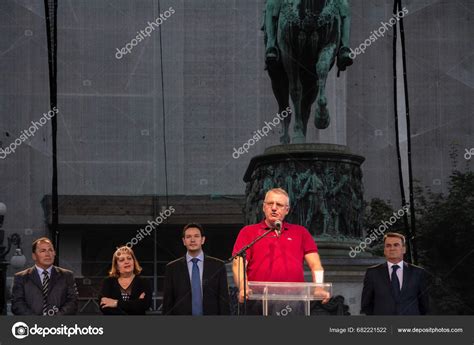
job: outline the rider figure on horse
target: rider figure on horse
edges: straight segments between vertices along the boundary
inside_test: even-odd
[[[281,6],[284,1],[292,1],[290,0],[266,0],[266,3],[264,13],[264,23],[262,28],[265,34],[265,41],[266,47],[265,58],[265,62],[269,64],[280,60],[280,52],[277,45],[277,35],[278,23]],[[349,41],[351,20],[350,15],[350,8],[348,0],[327,0],[327,2],[332,2],[334,7],[336,6],[341,19],[340,21],[341,25],[341,38],[339,44],[339,48],[337,56],[337,65],[339,70],[342,71],[346,70],[346,67],[351,65],[353,62],[349,55],[350,55]]]

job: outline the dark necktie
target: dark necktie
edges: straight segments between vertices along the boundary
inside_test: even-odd
[[[394,296],[396,300],[398,300],[400,296],[400,283],[396,272],[400,267],[397,265],[393,265],[392,268],[391,281],[391,285]]]
[[[43,315],[47,315],[48,313],[48,303],[47,303],[49,288],[49,284],[50,280],[49,276],[48,271],[45,270],[42,272],[43,276],[42,288],[43,300],[43,306],[42,311]]]
[[[192,315],[203,315],[202,297],[201,286],[201,281],[199,268],[197,264],[199,260],[198,258],[194,258],[191,260],[193,264],[192,271],[192,276],[191,280],[192,288]]]

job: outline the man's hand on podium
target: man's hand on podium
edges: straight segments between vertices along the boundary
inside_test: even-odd
[[[239,290],[239,303],[243,303],[244,301],[244,289],[242,285]],[[252,294],[252,290],[249,287],[247,283],[246,292],[246,299],[248,300],[250,295]]]
[[[316,287],[314,291],[314,295],[322,299],[320,303],[325,304],[329,302],[330,298],[330,293],[322,288],[320,287]]]

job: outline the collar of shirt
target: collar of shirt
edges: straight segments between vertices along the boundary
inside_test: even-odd
[[[44,269],[39,267],[36,264],[35,266],[37,271],[39,275],[41,282],[42,282],[44,277],[43,273]],[[51,278],[52,268],[54,266],[51,266],[45,270],[47,271],[50,278]]]
[[[403,260],[395,264],[387,261],[388,268],[391,275],[392,270],[392,266],[397,265],[399,266],[399,270],[396,272],[401,271],[403,271]]]
[[[198,263],[204,261],[204,254],[202,250],[201,251],[198,256],[195,257],[199,259]],[[186,259],[187,263],[191,262],[191,261],[194,257],[190,255],[189,254],[187,251],[186,255]]]

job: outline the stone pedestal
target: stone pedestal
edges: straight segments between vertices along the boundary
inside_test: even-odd
[[[243,180],[247,183],[246,194],[246,222],[249,224],[257,222],[263,218],[262,206],[265,193],[271,188],[280,187],[286,190],[290,197],[290,213],[287,218],[289,222],[303,225],[315,236],[321,236],[330,239],[343,239],[358,238],[362,236],[361,226],[363,206],[363,193],[361,165],[364,160],[362,156],[352,154],[346,146],[330,144],[292,144],[275,146],[267,148],[264,154],[252,158]]]

